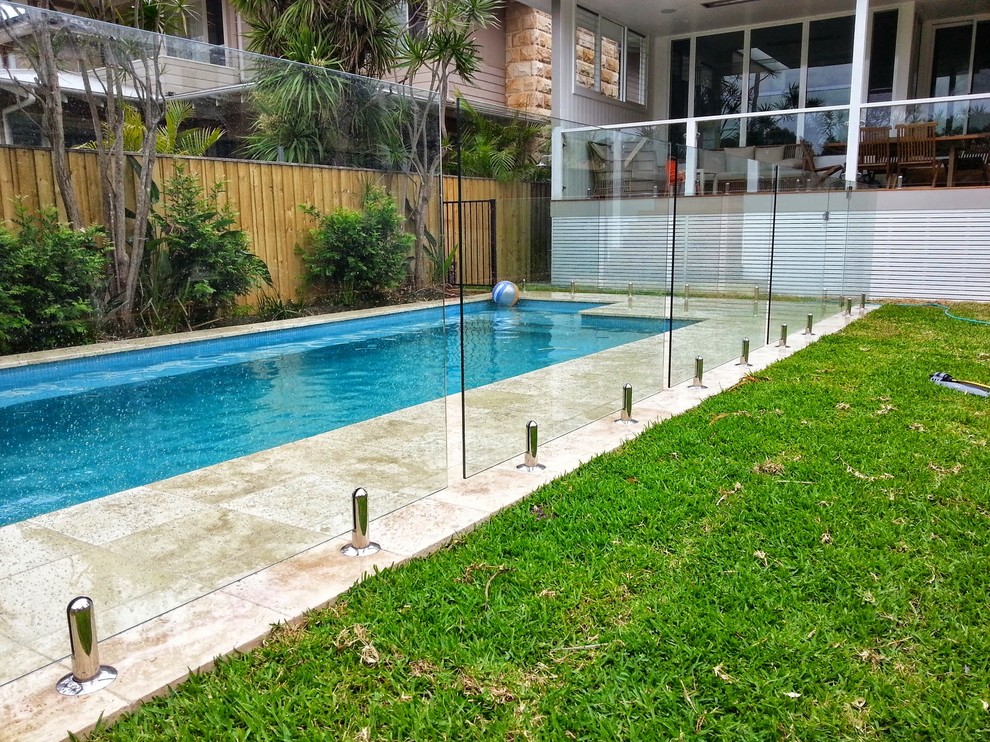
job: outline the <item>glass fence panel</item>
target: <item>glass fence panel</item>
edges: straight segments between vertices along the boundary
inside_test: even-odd
[[[836,312],[838,298],[835,287],[830,286],[829,266],[841,263],[845,240],[843,213],[845,209],[845,181],[837,179],[806,177],[806,173],[780,171],[779,176],[780,187],[776,199],[773,236],[773,254],[770,296],[770,315],[767,331],[767,342],[782,347],[801,346],[814,337],[814,324]],[[795,190],[786,189],[791,182],[795,183]]]
[[[672,181],[666,165],[668,144],[665,140],[656,137],[653,128],[646,127],[626,130],[614,129],[562,129],[560,135],[560,152],[562,182],[560,198],[569,200],[591,198],[613,199],[662,195],[670,186]]]
[[[0,73],[0,106],[12,114],[0,156],[4,225],[16,238],[0,263],[0,282],[28,284],[38,299],[14,308],[18,326],[0,335],[0,542],[37,546],[3,550],[0,595],[17,594],[0,621],[0,645],[20,648],[0,655],[0,685],[68,655],[64,608],[77,594],[92,596],[104,639],[316,546],[333,561],[353,528],[352,491],[367,489],[373,539],[376,519],[446,485],[446,391],[447,338],[457,316],[445,307],[446,259],[437,246],[442,224],[440,183],[427,175],[440,160],[444,116],[434,94],[386,84],[74,17],[19,7],[1,17],[10,63]],[[379,228],[375,241],[341,249],[334,232],[370,220]],[[38,270],[10,273],[14,261]],[[109,189],[100,172],[117,173]],[[66,149],[40,146],[65,139]]]
[[[852,301],[843,308],[849,308],[850,316],[856,316],[870,300],[874,290],[871,284],[874,248],[877,231],[877,202],[879,195],[877,191],[868,189],[847,190],[843,202],[836,204],[833,210],[845,222],[841,225],[844,231],[841,251],[836,250],[836,258],[832,261],[836,266],[829,277],[829,282],[841,288],[842,295]]]
[[[573,184],[588,171],[573,166],[572,151],[600,152],[608,171],[577,199],[570,184],[559,199],[551,199],[545,184],[537,195],[497,199],[493,207],[507,219],[512,215],[526,225],[541,224],[531,235],[499,229],[495,282],[511,281],[513,285],[464,286],[464,386],[463,390],[464,470],[466,476],[521,455],[527,450],[527,422],[536,421],[540,442],[547,442],[603,417],[618,416],[626,384],[631,385],[634,401],[661,391],[665,321],[665,257],[669,201],[664,191],[667,144],[635,132],[585,130],[553,121],[564,152],[564,183]],[[513,261],[512,254],[529,251],[530,258]]]
[[[990,93],[971,97],[965,100],[928,103],[903,102],[896,105],[868,106],[864,111],[864,119],[871,130],[861,134],[859,180],[862,185],[874,187],[966,187],[990,185]],[[873,145],[863,145],[864,136],[879,142]]]
[[[967,134],[978,134],[990,132],[990,93],[983,95],[976,95],[963,100],[913,103],[909,101],[904,101],[896,105],[870,106],[865,109],[865,120],[868,126],[888,126],[893,130],[897,124],[935,122],[935,132],[937,136],[955,136]]]
[[[678,198],[672,278],[674,287],[672,305],[673,317],[692,323],[672,334],[669,367],[669,381],[672,386],[695,378],[700,357],[703,374],[723,364],[738,361],[742,358],[744,339],[752,350],[762,346],[766,317],[772,194],[759,193],[763,181],[771,177],[772,167],[755,160],[738,160],[722,152],[692,151],[682,147],[677,154],[686,162],[696,161],[714,168],[711,185],[701,189],[700,182],[710,177],[699,169],[699,186],[694,197]]]

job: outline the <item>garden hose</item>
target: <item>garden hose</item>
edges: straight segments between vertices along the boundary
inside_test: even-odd
[[[979,382],[959,380],[944,372],[938,372],[931,375],[930,380],[942,386],[978,396],[990,397],[990,386]],[[915,304],[899,303],[895,306],[916,307],[934,307],[942,309],[945,315],[951,319],[981,325],[990,325],[990,321],[964,317],[952,314],[948,306],[934,302],[930,302],[922,304]]]
[[[968,394],[984,397],[990,397],[990,386],[977,382],[960,380],[953,378],[950,374],[943,372],[938,372],[930,376],[930,380],[939,385],[948,388]]]
[[[967,322],[980,325],[990,325],[990,321],[964,317],[959,316],[952,314],[949,307],[940,303],[930,302],[929,303],[919,304],[912,304],[902,303],[896,304],[896,306],[917,307],[935,307],[943,309],[945,315],[951,319]]]

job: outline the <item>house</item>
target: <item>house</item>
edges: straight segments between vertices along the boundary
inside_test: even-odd
[[[990,7],[985,0],[840,0],[826,5],[775,0],[664,0],[658,4],[625,0],[553,0],[553,39],[574,41],[553,45],[553,232],[554,281],[581,280],[624,286],[626,281],[641,280],[643,261],[665,265],[677,233],[700,234],[701,224],[715,235],[742,228],[736,246],[753,245],[773,195],[780,195],[794,225],[828,222],[830,229],[849,229],[870,276],[867,289],[872,295],[990,299],[990,174],[986,136],[990,132]],[[861,130],[872,126],[894,138],[897,124],[934,121],[938,149],[926,168],[876,168],[866,175],[859,151]],[[644,139],[655,160],[654,189],[624,189],[626,183],[643,185],[642,151],[633,177],[627,177],[631,144]],[[612,148],[613,185],[604,204],[594,159],[603,146]],[[822,196],[821,173],[834,165],[852,191],[843,199]],[[740,266],[740,283],[746,283],[746,255],[721,242],[721,253],[709,239],[710,259]],[[738,176],[713,190],[712,167],[728,169]],[[791,159],[785,148],[809,144],[811,161]],[[680,195],[676,231],[667,195]],[[587,276],[569,275],[566,266],[584,264]],[[675,162],[676,181],[665,174]]]
[[[796,223],[829,221],[829,230],[850,229],[871,269],[870,294],[967,298],[990,296],[990,265],[974,261],[971,245],[990,243],[987,203],[990,173],[981,135],[990,129],[990,10],[984,0],[840,0],[827,7],[776,0],[666,0],[658,6],[627,0],[532,0],[508,3],[497,27],[480,33],[485,62],[472,87],[455,82],[455,91],[476,102],[553,116],[552,280],[624,286],[633,277],[642,282],[641,263],[672,266],[675,230],[697,224],[690,234],[729,234],[726,212],[751,214],[737,244],[752,245],[764,228],[752,212],[770,213],[771,190],[780,190]],[[234,139],[250,132],[251,120],[237,104],[250,80],[251,57],[224,51],[244,47],[244,23],[224,0],[199,0],[199,12],[185,33],[213,46],[166,39],[161,46],[163,90],[168,97],[196,97],[202,123],[220,123]],[[861,178],[860,133],[866,125],[888,130],[909,121],[934,121],[939,150],[930,160],[930,169],[873,169]],[[41,145],[40,129],[28,110],[30,93],[17,79],[25,69],[8,43],[0,79],[4,142]],[[73,99],[71,70],[63,70],[68,144],[76,144],[93,137],[85,102]],[[855,194],[846,197],[845,217],[837,218],[835,177],[827,179],[828,205],[819,204],[829,170],[841,171]],[[755,264],[740,252],[712,255],[714,262],[743,266]],[[585,264],[588,276],[569,275],[567,265]],[[668,196],[681,196],[676,225]],[[670,285],[661,268],[651,283]],[[602,267],[602,258],[613,253],[625,256]],[[725,199],[746,198],[745,207]],[[905,188],[863,188],[899,184]]]

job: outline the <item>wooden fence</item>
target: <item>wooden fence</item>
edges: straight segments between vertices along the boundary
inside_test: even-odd
[[[409,179],[404,175],[371,170],[220,159],[160,156],[154,179],[160,184],[179,164],[206,186],[220,181],[226,184],[220,203],[228,203],[238,215],[237,225],[249,235],[252,250],[268,264],[277,293],[284,299],[300,298],[302,265],[295,246],[304,243],[315,222],[298,208],[306,203],[325,213],[341,207],[359,209],[364,182],[381,183],[402,205],[411,192]],[[502,183],[487,179],[463,178],[463,199],[495,199],[499,205],[497,223],[499,274],[504,277],[527,276],[543,260],[541,252],[548,243],[549,205],[542,186],[525,183]],[[50,150],[4,147],[0,147],[0,215],[9,225],[18,199],[30,210],[55,204],[64,215],[54,178]],[[71,151],[69,157],[72,178],[87,223],[101,222],[100,181],[95,152]],[[443,185],[443,198],[449,201],[458,199],[458,179],[446,176]],[[439,235],[440,193],[431,212],[430,230]]]

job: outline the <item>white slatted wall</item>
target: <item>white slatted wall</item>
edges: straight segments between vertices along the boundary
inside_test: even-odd
[[[870,295],[895,298],[907,298],[990,301],[990,208],[950,211],[920,211],[853,215],[850,227],[850,244],[872,244],[872,250],[862,252],[864,261],[869,258]]]
[[[953,211],[916,210],[831,212],[826,221],[821,210],[778,213],[774,232],[773,292],[817,297],[824,286],[831,295],[866,293],[872,297],[990,301],[990,209],[962,209]],[[669,287],[670,218],[666,214],[563,216],[553,218],[552,281],[564,285],[574,280],[580,285],[620,288],[631,282],[642,287],[665,288]],[[771,221],[770,213],[678,214],[675,247],[675,290],[687,283],[698,289],[726,291],[758,284],[764,291],[768,283]]]

